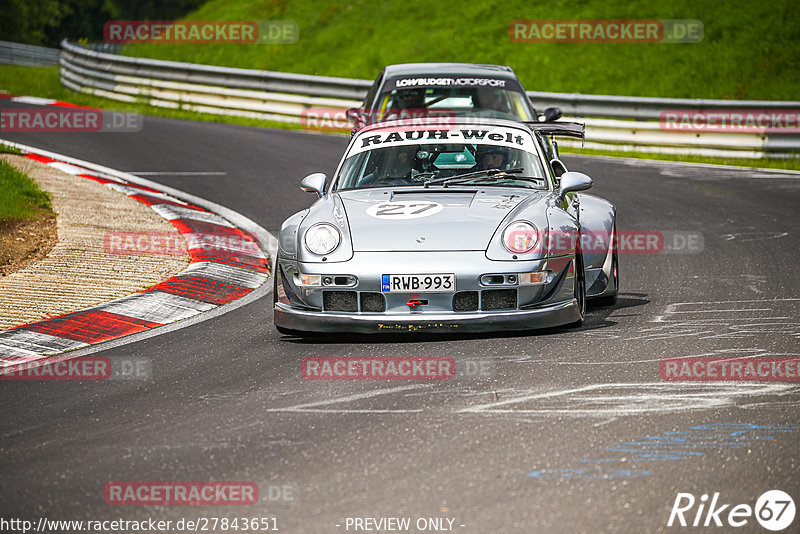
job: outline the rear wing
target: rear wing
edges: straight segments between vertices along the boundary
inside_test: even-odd
[[[545,122],[525,121],[525,123],[532,131],[537,132],[544,136],[562,136],[580,138],[584,143],[585,139],[585,133],[584,124],[572,122]]]

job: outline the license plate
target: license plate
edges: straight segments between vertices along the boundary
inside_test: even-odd
[[[422,274],[400,275],[382,274],[381,292],[427,292],[425,293],[437,292],[446,293],[451,292],[455,292],[455,274]]]

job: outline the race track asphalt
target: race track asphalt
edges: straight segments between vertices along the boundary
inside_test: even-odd
[[[622,291],[616,307],[590,308],[584,327],[505,335],[372,337],[335,336],[307,340],[280,336],[272,325],[271,294],[209,321],[99,353],[103,356],[150,358],[154,377],[148,381],[3,381],[0,385],[0,516],[28,519],[179,519],[183,517],[276,517],[281,533],[345,533],[347,517],[453,518],[453,531],[463,533],[562,533],[695,531],[701,529],[666,527],[677,493],[719,494],[719,503],[754,505],[761,493],[778,488],[800,499],[800,391],[794,382],[664,382],[658,370],[661,358],[696,356],[797,356],[800,333],[800,233],[795,229],[800,201],[800,175],[565,155],[568,168],[588,173],[596,182],[592,191],[618,206],[618,229],[702,234],[700,253],[621,254]],[[347,137],[147,117],[141,133],[3,133],[1,137],[143,176],[237,210],[276,235],[284,218],[310,205],[314,197],[299,190],[299,179],[313,171],[332,173],[347,142]],[[300,374],[300,359],[309,356],[452,356],[458,363],[486,361],[491,375],[432,382],[305,381]],[[261,487],[262,501],[252,506],[110,506],[103,500],[103,487],[110,481],[171,481],[254,481]],[[764,532],[753,517],[739,532]],[[697,505],[685,517],[693,522]]]

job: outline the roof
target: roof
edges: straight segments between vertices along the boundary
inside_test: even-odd
[[[504,77],[512,79],[518,79],[510,67],[506,66],[483,64],[461,63],[407,63],[403,64],[388,65],[385,69],[385,75],[387,78],[401,76],[427,74],[439,75],[443,74],[448,75],[456,75],[487,76]]]
[[[516,128],[530,132],[530,127],[525,124],[518,121],[503,119],[494,119],[480,118],[465,116],[458,117],[432,117],[408,119],[393,120],[376,123],[365,127],[357,131],[358,135],[368,132],[373,132],[387,129],[397,131],[418,130],[421,128],[428,129],[440,125],[445,129],[450,129],[456,126],[469,126],[478,128],[505,127]]]

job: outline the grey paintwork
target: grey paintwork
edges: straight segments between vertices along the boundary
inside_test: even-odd
[[[466,331],[540,328],[578,321],[582,318],[575,287],[575,251],[546,246],[549,235],[568,235],[576,237],[583,231],[610,233],[614,227],[615,207],[599,197],[577,192],[562,193],[545,157],[540,137],[526,129],[528,135],[534,135],[549,185],[547,190],[462,184],[445,187],[398,186],[336,191],[336,179],[328,180],[317,201],[309,208],[287,219],[282,227],[276,273],[275,324],[285,329],[304,331],[343,331],[371,332],[387,330],[410,331],[420,330],[449,331],[455,328]],[[386,311],[382,313],[323,311],[322,287],[304,288],[299,285],[299,274],[352,277],[345,286],[331,286],[324,289],[381,292],[381,274],[455,273],[457,291],[478,291],[500,287],[483,284],[480,276],[488,274],[516,274],[543,270],[553,272],[545,285],[512,285],[518,289],[518,310],[455,312],[452,293],[424,293],[427,305],[418,309],[407,305],[409,293],[385,293]],[[582,255],[587,288],[592,287],[591,296],[611,296],[618,290],[609,267],[610,250],[592,250]],[[398,221],[375,218],[366,213],[371,206],[392,200],[429,201],[443,205],[442,211],[426,217]],[[508,223],[521,220],[531,222],[539,229],[542,245],[527,254],[512,254],[501,243],[501,234]],[[332,253],[322,257],[309,252],[302,242],[308,228],[323,222],[334,225],[341,233],[341,243]],[[393,125],[385,123],[366,128],[351,140],[351,146],[370,133]],[[508,121],[495,121],[499,125],[524,129],[524,125]],[[470,125],[469,119],[460,119],[457,124]]]

